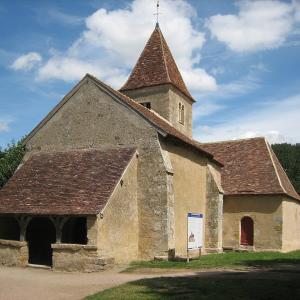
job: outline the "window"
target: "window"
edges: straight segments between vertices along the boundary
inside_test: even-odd
[[[179,103],[179,123],[183,124],[184,125],[185,114],[184,109],[185,109],[183,104]]]
[[[179,118],[178,119],[180,124],[181,122],[181,103],[179,103]]]
[[[182,105],[181,112],[181,124],[185,125],[184,124],[185,114],[184,108],[184,105]]]
[[[151,102],[141,102],[143,103],[139,103],[148,109],[151,109]]]

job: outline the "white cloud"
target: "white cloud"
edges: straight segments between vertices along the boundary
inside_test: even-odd
[[[76,58],[63,57],[57,56],[59,57],[53,57],[49,60],[46,63],[43,67],[39,69],[38,73],[38,77],[40,80],[49,79],[53,79],[58,78],[67,81],[72,81],[84,76],[86,72],[87,73],[97,74],[99,70],[96,66],[86,62],[75,59]]]
[[[9,131],[9,125],[8,123],[10,122],[5,121],[1,121],[0,119],[0,132],[5,132]]]
[[[80,79],[84,73],[89,72],[116,87],[120,87],[125,81],[129,71],[134,65],[146,42],[154,28],[154,18],[152,12],[155,6],[152,0],[134,0],[123,9],[112,10],[100,9],[85,19],[86,28],[80,36],[65,52],[52,54],[49,59],[38,69],[37,76],[38,80],[57,79],[71,81]],[[161,20],[160,25],[186,83],[192,91],[215,90],[217,86],[215,79],[204,70],[195,66],[201,60],[198,54],[205,41],[205,34],[193,27],[192,20],[196,15],[195,11],[186,1],[178,0],[166,0],[161,3],[161,9],[164,14]]]
[[[279,101],[266,103],[264,106],[259,106],[256,111],[242,115],[241,114],[234,118],[213,126],[200,126],[196,128],[194,132],[197,139],[201,141],[212,141],[243,138],[258,136],[266,136],[271,143],[280,142],[300,142],[300,130],[299,126],[300,104],[300,94],[296,95]]]
[[[215,37],[221,42],[225,43],[230,49],[239,52],[255,51],[275,48],[281,46],[286,40],[293,27],[294,23],[299,19],[299,6],[299,1],[297,0],[292,3],[281,2],[276,0],[268,0],[254,1],[246,0],[238,2],[239,12],[237,15],[216,15],[209,18],[206,23],[212,34]]]
[[[300,1],[298,0],[293,0],[292,2],[295,12],[295,20],[298,22],[300,22]]]
[[[42,58],[40,54],[36,52],[29,52],[29,53],[22,55],[15,60],[11,66],[14,70],[23,70],[28,71],[32,69],[38,65],[42,60]]]
[[[193,108],[193,119],[195,120],[202,117],[206,116],[211,115],[221,110],[225,107],[224,105],[212,102],[203,101],[203,102],[196,103],[196,104]]]
[[[44,21],[48,21],[51,20],[54,22],[59,22],[68,25],[77,25],[83,22],[84,21],[83,18],[74,15],[70,15],[62,12],[57,9],[51,8],[52,9],[47,9],[46,13],[47,15],[47,20]],[[45,18],[44,10],[41,17]]]
[[[217,100],[219,101],[225,99],[233,98],[250,93],[252,91],[257,89],[261,86],[261,82],[257,70],[251,70],[248,75],[246,75],[237,80],[234,80],[231,82],[217,85],[216,89],[211,91],[206,91],[196,94],[199,99],[213,100]]]

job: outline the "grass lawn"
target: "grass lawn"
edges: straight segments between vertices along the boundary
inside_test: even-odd
[[[206,273],[200,272],[196,275],[176,277],[160,277],[140,280],[122,285],[118,287],[112,288],[86,298],[86,300],[117,299],[127,300],[174,299],[223,300],[273,300],[300,299],[300,269],[291,267],[300,264],[300,250],[295,252],[285,253],[264,252],[258,253],[247,253],[233,252],[221,254],[211,254],[192,261],[190,263],[182,262],[164,262],[160,261],[144,262],[134,262],[129,269],[130,272],[142,268],[149,268],[192,269],[197,270],[212,268],[232,268],[261,267],[261,270],[254,272],[216,272]],[[284,263],[285,267],[280,269],[275,267],[282,266]],[[274,267],[270,269],[265,269],[262,267]]]
[[[295,251],[287,253],[271,252],[231,252],[220,254],[213,254],[201,256],[199,259],[192,260],[188,263],[184,261],[143,261],[135,262],[131,263],[130,267],[125,270],[125,272],[129,272],[137,270],[142,268],[185,269],[231,268],[260,267],[268,267],[280,264],[300,264],[300,251]]]
[[[281,300],[300,299],[300,291],[299,282],[300,276],[298,275],[288,280],[264,279],[259,279],[221,278],[217,279],[209,278],[203,278],[195,276],[188,277],[164,278],[145,279],[122,285],[118,287],[110,289],[92,296],[87,297],[86,300],[116,300],[120,299],[125,300],[179,299],[216,300]]]

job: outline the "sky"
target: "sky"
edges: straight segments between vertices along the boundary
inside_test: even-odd
[[[188,88],[197,101],[193,109],[193,136],[202,142],[265,136],[272,143],[300,143],[300,0],[250,0],[235,1],[227,0],[160,0],[159,23]],[[86,73],[90,73],[116,89],[120,88],[125,82],[155,26],[156,0],[119,1],[115,0],[45,0],[41,1],[31,0],[16,1],[0,0],[0,147],[4,147],[12,141],[16,141],[30,132],[62,98]]]

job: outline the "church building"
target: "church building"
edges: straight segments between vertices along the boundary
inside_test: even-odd
[[[195,100],[187,89],[170,50],[157,24],[128,79],[120,90],[115,90],[88,73],[30,133],[24,142],[26,153],[23,160],[14,175],[0,191],[0,265],[25,266],[29,264],[46,265],[58,270],[77,271],[95,271],[104,269],[115,263],[120,264],[138,260],[151,260],[156,258],[174,259],[187,256],[187,216],[193,212],[203,216],[201,254],[218,253],[226,249],[243,249],[251,251],[287,251],[300,249],[300,199],[267,141],[263,138],[259,138],[213,143],[202,143],[193,139],[192,128],[192,113]],[[192,256],[200,255],[198,250],[188,253]]]

